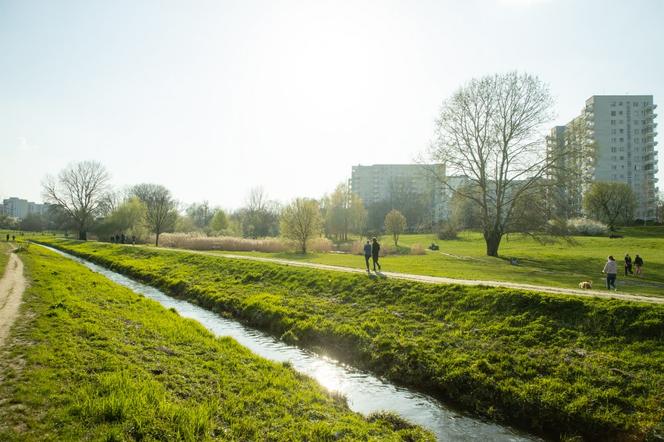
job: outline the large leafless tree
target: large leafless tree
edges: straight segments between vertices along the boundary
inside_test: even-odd
[[[531,193],[534,187],[542,184],[547,171],[555,161],[546,151],[543,127],[553,119],[553,101],[547,86],[534,76],[513,72],[505,74],[498,74],[472,80],[458,90],[444,103],[436,123],[436,139],[430,151],[435,162],[445,163],[447,175],[464,175],[469,185],[458,187],[448,186],[451,191],[471,200],[478,206],[488,256],[497,256],[501,240],[513,222],[515,202]]]
[[[93,161],[85,161],[71,164],[59,173],[58,177],[47,176],[42,184],[44,200],[58,206],[77,227],[79,240],[87,240],[87,231],[95,217],[100,213],[107,190],[110,178],[109,174],[101,163]]]
[[[137,197],[145,204],[146,210],[146,223],[151,232],[155,234],[155,246],[158,246],[160,234],[173,228],[177,215],[177,203],[173,198],[169,190],[162,185],[145,183],[137,185],[132,188],[131,193]]]

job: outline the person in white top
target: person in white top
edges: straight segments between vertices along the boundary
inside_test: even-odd
[[[613,290],[617,290],[616,286],[617,268],[617,264],[613,256],[609,256],[607,261],[604,267],[603,272],[607,275],[606,280],[607,289],[610,290],[613,288]]]

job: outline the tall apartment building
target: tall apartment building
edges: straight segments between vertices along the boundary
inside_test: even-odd
[[[565,147],[570,148],[592,150],[592,154],[586,155],[575,165],[561,164],[567,168],[576,172],[576,176],[571,175],[563,188],[558,189],[558,197],[569,204],[569,213],[580,212],[581,198],[588,184],[593,181],[620,182],[628,184],[635,193],[637,200],[637,207],[635,215],[637,219],[652,220],[656,219],[657,173],[658,169],[657,165],[655,107],[652,95],[595,95],[587,99],[582,114],[566,125],[553,128],[548,139],[549,152]]]
[[[19,219],[24,219],[27,215],[32,213],[45,214],[48,210],[49,204],[40,204],[16,197],[11,197],[3,200],[2,208],[1,212],[11,217]]]
[[[430,197],[433,221],[437,222],[447,217],[447,196],[444,186],[440,183],[439,179],[444,177],[444,165],[440,164],[423,165],[419,164],[378,164],[368,166],[358,165],[352,167],[351,182],[351,189],[360,196],[366,206],[383,201],[389,200],[393,192],[400,190],[419,195],[426,195]]]

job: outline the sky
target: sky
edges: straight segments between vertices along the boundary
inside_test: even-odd
[[[429,147],[442,102],[472,78],[515,70],[536,75],[551,88],[557,116],[550,126],[566,123],[579,114],[587,98],[596,94],[654,94],[660,131],[664,129],[664,1],[558,0],[375,1],[255,0],[224,1],[102,0],[0,0],[0,199],[15,196],[42,202],[41,184],[47,174],[55,175],[73,161],[97,160],[111,173],[113,186],[119,189],[147,181],[165,185],[182,204],[204,201],[229,210],[243,206],[251,188],[261,186],[271,199],[287,202],[296,197],[321,197],[350,176],[353,164],[411,163]],[[660,153],[660,187],[664,187],[664,162]]]

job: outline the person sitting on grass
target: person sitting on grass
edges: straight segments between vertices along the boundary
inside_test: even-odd
[[[608,259],[606,263],[602,272],[606,274],[606,285],[608,290],[617,290],[616,286],[617,270],[617,265],[615,260],[613,256],[608,256]]]

